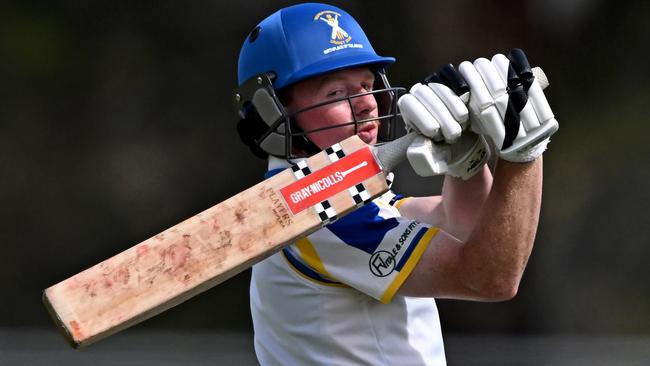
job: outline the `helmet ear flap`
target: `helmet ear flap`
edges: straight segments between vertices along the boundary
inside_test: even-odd
[[[261,159],[265,159],[268,157],[268,153],[263,150],[258,143],[258,139],[262,137],[266,132],[268,128],[257,112],[253,110],[247,114],[246,118],[240,119],[237,123],[237,131],[241,140],[251,151],[255,156]]]
[[[259,116],[268,126],[272,126],[276,122],[282,117],[286,115],[283,106],[276,95],[272,84],[272,80],[275,76],[271,73],[263,73],[252,77],[241,85],[236,91],[233,102],[241,118],[246,118],[246,116],[252,109],[256,110]]]
[[[237,127],[240,138],[251,150],[257,156],[264,159],[269,155],[284,156],[286,149],[284,138],[284,124],[287,118],[284,108],[275,93],[272,84],[273,74],[260,74],[249,79],[238,88],[234,96],[234,103],[240,118]]]

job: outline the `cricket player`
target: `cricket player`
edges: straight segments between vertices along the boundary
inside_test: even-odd
[[[256,355],[262,365],[446,365],[439,318],[434,298],[498,301],[514,298],[533,245],[539,216],[542,185],[542,154],[558,125],[536,80],[532,77],[526,56],[519,50],[460,64],[458,70],[450,65],[406,91],[390,87],[384,70],[396,59],[377,55],[359,24],[345,11],[330,5],[309,3],[283,8],[259,23],[245,39],[238,62],[238,98],[246,98],[240,111],[239,134],[255,155],[269,160],[267,177],[354,134],[370,145],[393,139],[397,123],[405,123],[407,130],[419,133],[408,152],[408,160],[419,175],[445,175],[441,196],[406,197],[391,191],[252,267],[250,298]],[[485,164],[490,153],[496,154],[498,162],[492,173]]]

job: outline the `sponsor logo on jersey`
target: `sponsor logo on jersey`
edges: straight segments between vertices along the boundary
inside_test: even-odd
[[[383,277],[387,276],[394,271],[395,267],[395,257],[391,253],[387,251],[382,250],[374,253],[371,257],[369,262],[369,266],[371,271],[375,276],[379,277]]]
[[[334,45],[323,50],[324,55],[333,52],[349,48],[363,48],[363,44],[357,43],[349,43],[352,41],[352,37],[341,25],[339,21],[341,14],[328,10],[317,13],[312,20],[321,24],[329,26],[331,29],[329,43]]]
[[[420,224],[418,221],[414,221],[409,224],[389,251],[383,250],[378,251],[373,254],[370,259],[369,264],[370,269],[373,274],[378,277],[385,277],[392,273],[395,270],[397,262],[397,258],[405,247],[408,239],[414,231],[414,229]]]

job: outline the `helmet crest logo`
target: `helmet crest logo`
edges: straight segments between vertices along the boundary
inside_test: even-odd
[[[318,13],[314,16],[314,22],[319,20],[324,22],[331,27],[331,38],[329,42],[335,45],[341,45],[350,42],[352,38],[339,24],[339,18],[341,14],[329,10],[327,11],[322,11]]]
[[[330,46],[322,51],[326,55],[332,52],[340,51],[346,49],[354,49],[352,48],[361,49],[365,47],[362,43],[349,43],[353,40],[349,32],[354,33],[355,29],[349,30],[351,29],[346,30],[339,22],[341,15],[342,14],[329,10],[319,12],[313,17],[313,21],[319,24],[324,23],[331,28],[330,38],[329,40]]]

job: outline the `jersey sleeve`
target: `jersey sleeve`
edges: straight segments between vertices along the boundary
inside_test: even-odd
[[[390,301],[421,257],[431,239],[437,234],[438,230],[422,223],[401,217],[397,209],[387,202],[396,202],[394,193],[387,193],[386,200],[378,199],[303,239],[284,251],[285,256],[291,265],[304,276],[323,284],[350,286],[385,303]]]

